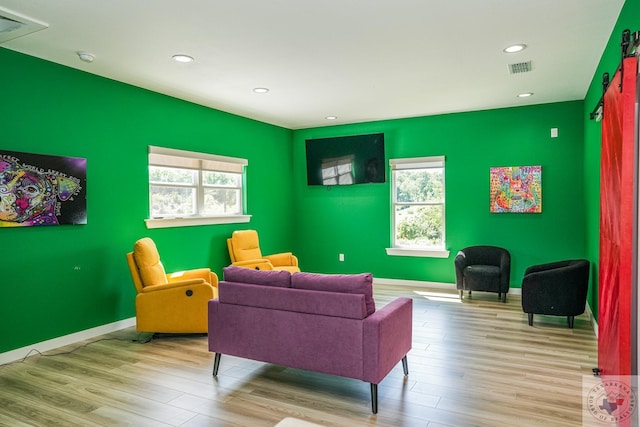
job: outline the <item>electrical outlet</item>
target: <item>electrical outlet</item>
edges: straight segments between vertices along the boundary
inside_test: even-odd
[[[344,262],[344,254],[340,253],[339,256],[339,260],[340,262]]]

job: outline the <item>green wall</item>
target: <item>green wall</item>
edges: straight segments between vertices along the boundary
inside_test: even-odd
[[[468,245],[486,244],[506,247],[512,254],[511,287],[520,287],[524,269],[530,265],[554,260],[584,257],[584,251],[583,148],[583,102],[572,102],[365,123],[360,124],[299,130],[294,132],[294,186],[296,214],[300,223],[296,248],[305,269],[310,271],[349,272],[371,271],[375,277],[454,283],[455,279],[453,260],[457,251]],[[325,188],[306,186],[304,159],[306,139],[377,132],[384,132],[387,159],[394,158],[444,155],[446,159],[446,244],[451,253],[448,259],[387,256],[385,250],[390,244],[390,183]],[[543,212],[539,214],[489,214],[489,169],[493,166],[513,166],[517,165],[542,165],[543,197]],[[551,128],[558,128],[559,138],[550,138]],[[339,262],[338,253],[345,253],[345,262]]]
[[[12,83],[3,86],[0,107],[2,130],[0,149],[87,158],[87,225],[0,229],[3,250],[0,311],[0,352],[6,351],[134,316],[134,289],[125,260],[125,253],[131,250],[136,239],[148,235],[155,240],[168,271],[208,265],[220,275],[229,258],[225,240],[235,228],[255,228],[260,232],[265,250],[276,251],[288,249],[292,240],[291,191],[280,191],[290,187],[292,131],[199,106],[0,48],[3,80]],[[143,220],[148,217],[147,145],[154,145],[247,158],[248,214],[253,215],[251,223],[147,230]]]

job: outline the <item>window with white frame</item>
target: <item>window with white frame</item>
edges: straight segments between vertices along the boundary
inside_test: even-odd
[[[445,163],[444,156],[391,159],[390,164],[392,171],[392,247],[386,251],[391,255],[438,256],[448,256],[445,246]]]
[[[150,146],[148,159],[149,177],[149,208],[151,220],[147,220],[147,225],[160,226],[157,220],[181,220],[177,225],[194,225],[235,222],[246,222],[247,218],[244,214],[244,171],[248,161],[244,159],[160,147]]]

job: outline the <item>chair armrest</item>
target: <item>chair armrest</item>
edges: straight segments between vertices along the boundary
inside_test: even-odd
[[[388,373],[411,349],[412,341],[412,311],[413,299],[402,297],[392,301],[363,320],[363,381],[378,384]]]
[[[510,279],[510,275],[511,267],[510,269],[511,259],[510,255],[507,250],[502,250],[500,256],[500,274],[501,272],[500,280],[501,284],[500,289],[505,292],[508,292],[509,288]]]
[[[231,264],[235,266],[261,270],[273,270],[273,265],[269,260],[265,259],[252,259],[254,260],[249,260],[234,262]]]
[[[180,281],[194,279],[203,279],[204,281],[209,283],[213,286],[217,286],[218,282],[218,278],[215,272],[213,272],[208,268],[200,268],[198,269],[188,270],[167,274],[167,278],[168,282]]]
[[[142,289],[142,293],[147,293],[161,291],[169,289],[181,288],[190,286],[203,284],[210,285],[203,279],[189,279],[187,280],[175,280],[170,283],[150,286],[147,286]]]
[[[200,331],[206,331],[206,302],[218,297],[218,289],[204,282],[187,283],[193,282],[188,280],[186,284],[166,284],[147,287],[140,293],[136,295],[136,313],[144,313],[143,323],[150,327],[149,322],[153,324],[160,320],[165,323],[171,318],[172,325],[175,319],[176,325],[193,322],[199,323],[204,321]]]
[[[286,253],[281,253],[264,256],[265,258],[270,261],[273,266],[297,266],[298,262],[297,258],[290,252],[284,252]]]
[[[463,251],[459,251],[454,260],[455,271],[456,275],[456,285],[457,289],[463,289],[463,272],[469,263],[468,262],[465,254]]]

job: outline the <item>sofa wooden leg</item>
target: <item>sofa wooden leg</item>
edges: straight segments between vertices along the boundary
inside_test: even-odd
[[[574,326],[574,316],[568,316],[568,324],[569,328],[573,328]]]
[[[371,392],[372,410],[373,414],[377,414],[378,410],[378,403],[377,388],[377,384],[371,383]]]
[[[506,292],[502,294],[502,302],[505,303],[506,303],[507,296],[507,292]]]
[[[529,326],[533,326],[533,313],[527,313],[528,315],[528,322]]]
[[[409,375],[408,374],[408,365],[407,356],[405,355],[402,359],[403,371],[405,376]]]
[[[465,291],[461,290],[459,292],[460,300],[463,300],[463,292]]]
[[[217,376],[218,371],[221,357],[221,354],[217,352],[215,354],[214,360],[213,371],[213,375],[214,377]]]

